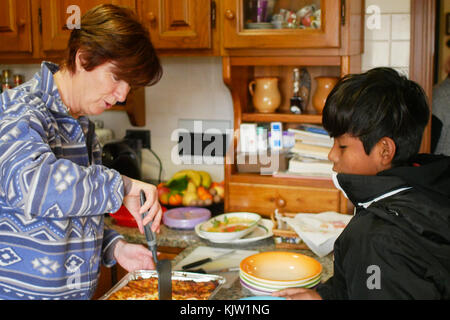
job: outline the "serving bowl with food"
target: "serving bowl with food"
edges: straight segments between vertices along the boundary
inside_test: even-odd
[[[227,213],[216,216],[201,224],[198,229],[200,236],[214,242],[225,242],[235,240],[243,237],[254,230],[261,220],[261,216],[259,214],[247,212],[234,212],[232,213]]]

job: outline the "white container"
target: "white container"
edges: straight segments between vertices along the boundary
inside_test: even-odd
[[[256,153],[257,151],[257,135],[256,124],[254,123],[242,123],[240,126],[240,131],[239,150],[244,153]]]
[[[280,122],[271,122],[271,134],[270,145],[272,150],[275,151],[280,150],[283,148],[282,123]]]

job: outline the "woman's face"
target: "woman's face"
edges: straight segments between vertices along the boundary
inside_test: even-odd
[[[118,102],[124,102],[130,90],[130,87],[127,82],[117,79],[113,72],[113,63],[107,62],[87,72],[83,67],[77,67],[77,71],[73,78],[73,93],[76,95],[70,109],[73,116],[90,115],[97,115],[110,108]]]

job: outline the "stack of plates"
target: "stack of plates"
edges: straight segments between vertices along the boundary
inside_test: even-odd
[[[265,252],[256,254],[248,257],[241,261],[240,266],[240,279],[241,285],[257,295],[269,295],[273,292],[286,288],[293,287],[312,288],[319,284],[322,271],[322,266],[318,261],[308,256],[297,253],[289,252],[276,251],[274,252]]]

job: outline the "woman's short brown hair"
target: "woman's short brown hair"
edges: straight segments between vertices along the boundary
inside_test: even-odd
[[[74,74],[76,70],[76,54],[80,50],[81,65],[85,70],[90,71],[106,62],[111,62],[115,67],[114,73],[117,78],[125,81],[133,88],[152,85],[158,82],[162,75],[162,67],[151,42],[149,32],[139,21],[137,16],[131,9],[110,4],[104,4],[95,7],[86,12],[81,19],[81,28],[73,30],[69,39],[66,58],[62,66]]]

